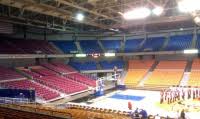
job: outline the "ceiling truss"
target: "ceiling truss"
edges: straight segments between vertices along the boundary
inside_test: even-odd
[[[80,30],[84,31],[86,30],[90,31],[95,30],[108,30],[112,28],[121,29],[135,28],[138,27],[145,28],[146,25],[158,24],[187,21],[191,20],[191,16],[185,14],[177,13],[176,0],[0,0],[0,13],[2,17],[10,18],[8,20],[16,20],[23,21],[22,24],[27,23],[30,25],[40,25],[44,27],[57,29],[62,30],[76,30],[74,31]],[[139,6],[148,6],[149,8],[153,8],[156,6],[162,6],[165,10],[161,17],[152,16],[146,20],[130,21],[125,21],[120,13],[122,13]],[[80,22],[76,20],[75,15],[79,12],[84,13],[85,17],[84,21]]]

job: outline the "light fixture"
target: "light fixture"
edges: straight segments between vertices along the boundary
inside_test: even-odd
[[[189,12],[193,12],[197,10],[200,10],[200,6],[199,3],[200,5],[200,0],[180,0],[178,3],[178,7],[181,12],[187,12],[185,13]]]
[[[151,10],[145,7],[141,7],[139,8],[134,9],[131,11],[129,11],[123,14],[124,19],[128,20],[137,19],[143,19],[147,17],[151,14]]]
[[[111,29],[108,29],[114,31],[118,32],[120,30],[118,29],[109,28]]]
[[[153,14],[154,14],[158,16],[162,14],[163,12],[163,8],[161,7],[156,7],[152,10]]]
[[[115,55],[115,53],[105,53],[104,56],[107,57],[114,57]]]
[[[184,54],[197,54],[198,53],[198,49],[186,49],[185,51],[184,49]]]
[[[196,16],[194,19],[195,23],[200,23],[200,17]]]
[[[75,54],[76,57],[86,57],[88,55],[84,54]]]
[[[85,16],[81,13],[77,13],[76,15],[76,19],[79,21],[83,21]]]

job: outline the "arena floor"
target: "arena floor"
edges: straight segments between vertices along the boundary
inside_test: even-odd
[[[180,113],[178,110],[180,110],[184,107],[174,104],[176,103],[167,106],[171,108],[166,109],[166,104],[162,104],[162,105],[159,104],[160,98],[160,93],[159,91],[133,90],[127,89],[129,90],[121,91],[117,91],[110,93],[106,95],[89,101],[91,104],[82,103],[85,105],[88,105],[101,108],[115,109],[125,111],[129,110],[128,109],[128,102],[131,101],[133,105],[133,110],[135,110],[137,108],[143,109],[147,110],[148,114],[150,114],[154,115],[158,114],[161,116],[167,116],[171,117],[176,118],[178,117]],[[196,118],[200,116],[200,101],[196,103],[198,103],[198,106],[195,107],[196,110],[194,111],[186,112],[186,117],[188,117],[190,119],[197,119],[199,118]],[[189,108],[193,108],[191,105]],[[178,109],[174,109],[175,106]]]

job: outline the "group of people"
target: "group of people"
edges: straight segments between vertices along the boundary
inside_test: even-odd
[[[131,118],[134,119],[147,119],[148,117],[146,110],[142,109],[135,108],[137,109],[135,111],[131,111],[130,114]]]
[[[172,103],[180,100],[193,99],[200,98],[200,88],[198,87],[190,87],[172,86],[174,87],[170,87],[169,89],[162,90],[160,93],[160,104],[165,103],[171,104]]]

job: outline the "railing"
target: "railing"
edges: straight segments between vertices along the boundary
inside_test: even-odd
[[[25,104],[27,104],[31,103],[32,104],[33,103],[30,99],[26,98],[16,98],[4,97],[0,97],[0,104],[22,104],[20,103]]]

